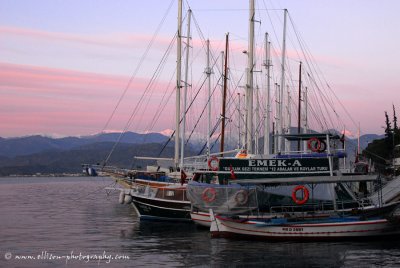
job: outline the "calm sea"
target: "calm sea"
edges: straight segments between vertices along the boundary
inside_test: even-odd
[[[118,192],[108,192],[103,188],[114,184],[110,178],[74,177],[46,178],[35,177],[13,178],[0,178],[0,267],[162,267],[232,267],[257,266],[280,267],[400,267],[400,244],[399,240],[366,242],[306,243],[237,241],[222,239],[211,239],[207,230],[197,228],[192,224],[179,224],[155,222],[139,222],[132,206],[118,204]]]

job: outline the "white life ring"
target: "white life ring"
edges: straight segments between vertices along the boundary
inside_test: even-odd
[[[241,190],[236,193],[234,198],[235,202],[239,205],[245,205],[248,201],[248,195],[247,191],[243,190]]]

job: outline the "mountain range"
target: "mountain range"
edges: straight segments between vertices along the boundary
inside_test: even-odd
[[[127,132],[122,135],[119,133],[103,133],[89,136],[77,137],[54,138],[38,135],[14,138],[0,138],[0,176],[18,175],[49,174],[74,173],[80,173],[82,163],[91,164],[104,163],[113,149],[113,151],[106,164],[125,168],[142,167],[152,162],[148,160],[134,160],[134,156],[163,157],[172,157],[174,150],[173,140],[164,148],[165,145],[169,138],[159,133],[152,133],[142,134],[131,132]],[[185,155],[195,155],[199,153],[203,145],[202,141],[195,141],[185,148]],[[383,135],[368,134],[360,137],[360,145],[361,149],[365,148],[372,140],[382,138]],[[357,146],[357,139],[349,139],[346,141],[349,158],[355,153]],[[225,150],[234,149],[237,143],[225,146]],[[216,146],[214,150],[220,147]]]

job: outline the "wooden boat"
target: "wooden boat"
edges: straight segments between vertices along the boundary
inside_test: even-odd
[[[212,237],[233,237],[251,239],[278,240],[297,240],[301,241],[310,240],[331,240],[346,239],[387,237],[395,235],[400,235],[400,225],[395,215],[384,216],[366,217],[364,215],[348,216],[341,216],[336,214],[328,215],[324,217],[303,217],[299,216],[293,218],[287,217],[264,219],[241,219],[217,215],[210,211],[212,221],[210,229]],[[400,205],[393,206],[393,211],[397,210]]]
[[[142,180],[135,180],[135,185],[132,191],[129,193],[132,198],[132,202],[137,213],[141,220],[156,220],[179,221],[191,221],[190,214],[190,202],[186,196],[186,185],[182,185],[175,183],[171,183],[167,184],[154,181],[150,183]]]

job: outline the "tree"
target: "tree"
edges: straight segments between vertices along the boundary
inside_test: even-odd
[[[389,119],[388,113],[385,111],[386,124],[385,133],[385,138],[389,140],[390,139],[392,138],[392,130],[391,123]]]
[[[389,118],[387,112],[385,111],[386,122],[385,135],[385,142],[387,151],[390,158],[392,157],[392,155],[395,143],[394,136],[394,131],[391,126],[391,121],[390,123]]]
[[[393,145],[395,145],[400,144],[400,130],[397,125],[397,121],[396,110],[393,104],[393,135]]]
[[[367,148],[362,152],[375,163],[375,168],[381,171],[379,172],[384,172],[387,166],[392,161],[390,161],[393,156],[393,150],[395,145],[400,143],[400,130],[397,124],[397,117],[395,112],[395,108],[393,105],[393,129],[387,112],[385,110],[385,138],[374,141],[368,144]]]

